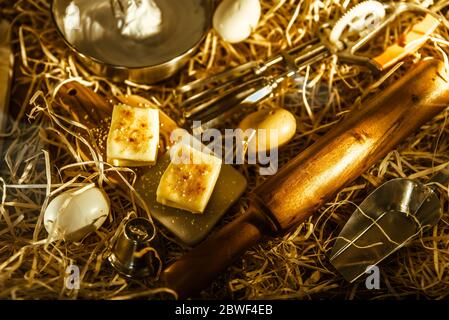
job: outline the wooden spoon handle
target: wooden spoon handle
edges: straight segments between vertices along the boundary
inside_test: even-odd
[[[112,112],[112,104],[110,103],[92,90],[75,81],[73,81],[63,85],[58,92],[57,96],[60,100],[65,108],[71,113],[74,118],[85,125],[90,128],[95,128],[99,126],[103,120],[111,116]]]

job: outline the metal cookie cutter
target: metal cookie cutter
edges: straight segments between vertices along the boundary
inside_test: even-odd
[[[391,2],[386,4],[375,1],[365,1],[356,6],[340,19],[329,33],[329,26],[323,26],[320,36],[296,47],[281,53],[265,61],[252,61],[234,68],[204,79],[200,79],[182,86],[177,90],[181,94],[194,93],[182,103],[181,107],[184,111],[184,125],[189,126],[195,121],[201,121],[205,128],[215,126],[238,107],[251,106],[272,95],[279,84],[296,75],[303,69],[332,55],[338,56],[340,60],[355,64],[364,65],[377,73],[390,67],[406,56],[415,52],[425,43],[429,36],[439,25],[440,21],[434,12],[416,4]],[[388,25],[404,12],[418,12],[427,13],[423,20],[412,27],[410,31],[403,35],[401,41],[388,48],[379,56],[372,58],[363,56],[358,53],[369,41],[373,39]],[[282,63],[286,71],[280,74],[276,74],[275,66]]]
[[[128,221],[125,225],[123,230],[119,236],[113,247],[112,252],[108,259],[112,266],[120,273],[127,277],[142,278],[158,274],[162,268],[162,263],[158,253],[158,241],[153,239],[154,228],[148,220],[143,218],[135,218]]]
[[[434,176],[426,185],[410,179],[400,178],[391,180],[383,184],[371,193],[354,212],[343,228],[335,243],[330,256],[330,262],[343,276],[348,282],[353,282],[365,274],[370,267],[376,265],[409,242],[409,241],[436,224],[442,216],[442,209],[440,201],[431,185],[439,184],[446,185],[449,181],[449,169],[444,169]]]

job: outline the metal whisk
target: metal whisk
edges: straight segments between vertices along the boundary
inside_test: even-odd
[[[240,107],[254,105],[273,94],[275,90],[282,82],[296,75],[307,67],[335,54],[341,61],[365,66],[375,72],[380,72],[390,67],[406,56],[418,50],[426,41],[431,33],[437,28],[441,21],[436,13],[416,4],[392,2],[385,4],[375,1],[365,1],[356,6],[346,13],[332,28],[328,25],[324,25],[321,29],[318,37],[279,54],[263,62],[257,61],[252,61],[207,78],[197,80],[179,87],[177,91],[180,95],[194,92],[182,103],[181,107],[184,112],[185,125],[189,126],[195,121],[201,121],[203,129],[217,125],[221,120]],[[401,14],[408,11],[428,13],[423,20],[414,26],[404,37],[405,41],[387,48],[382,54],[374,58],[364,56],[357,53]],[[364,30],[359,30],[359,40],[353,41],[348,37],[354,33],[352,28],[354,19],[367,20]],[[273,67],[281,64],[285,71],[277,74]],[[372,17],[373,13],[377,15],[377,20]],[[338,35],[334,34],[338,27]],[[357,25],[364,25],[359,22]]]

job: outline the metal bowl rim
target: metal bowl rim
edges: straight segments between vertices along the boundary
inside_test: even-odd
[[[207,17],[206,22],[206,27],[200,39],[196,42],[186,51],[171,59],[163,62],[159,64],[142,66],[138,66],[130,67],[113,64],[103,61],[88,54],[82,52],[73,44],[69,42],[61,30],[56,20],[55,15],[54,8],[54,4],[56,0],[52,0],[50,5],[51,17],[57,31],[59,35],[70,49],[77,54],[84,58],[92,61],[103,66],[117,70],[122,70],[126,71],[130,70],[155,69],[166,67],[175,64],[184,58],[188,56],[194,52],[200,45],[203,41],[209,32],[211,27],[211,17]],[[211,7],[206,9],[211,9],[213,5],[209,0],[203,0]]]

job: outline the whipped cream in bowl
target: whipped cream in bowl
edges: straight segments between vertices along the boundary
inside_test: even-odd
[[[152,83],[165,79],[173,74],[189,60],[210,28],[213,0],[65,0],[54,0],[52,4],[52,13],[57,28],[70,48],[75,51],[81,61],[94,73],[111,78],[118,81],[129,80],[140,83]]]
[[[159,33],[162,31],[162,11],[154,0],[111,0],[111,4],[114,15],[116,19],[117,26],[122,36],[137,40],[143,40]]]

